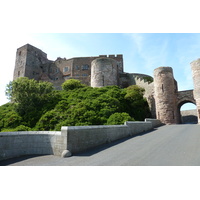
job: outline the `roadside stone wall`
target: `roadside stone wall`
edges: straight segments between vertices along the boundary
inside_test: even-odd
[[[158,125],[158,123],[161,124],[159,120],[155,120],[158,121],[153,123],[151,121],[141,122],[127,122],[123,125],[93,126],[74,126],[62,127],[61,131],[63,136],[67,137],[67,141],[65,149],[72,153],[76,153],[90,149],[100,145],[104,144],[124,138],[131,136],[135,136],[139,134],[144,132],[151,131],[154,127]]]
[[[11,158],[18,157],[25,155],[43,155],[48,154],[65,157],[71,156],[71,153],[81,152],[97,146],[117,140],[123,138],[136,135],[145,132],[152,130],[157,122],[146,121],[148,122],[127,122],[123,125],[99,126],[82,126],[66,127],[62,127],[61,132],[55,131],[40,131],[8,132],[0,132],[0,161]]]
[[[0,132],[0,161],[5,159],[17,157],[25,155],[40,155],[51,154],[55,155],[60,156],[65,147],[64,143],[66,142],[66,138],[62,136],[61,137],[61,132],[54,132],[42,131],[38,132],[34,131],[29,131],[27,132]]]

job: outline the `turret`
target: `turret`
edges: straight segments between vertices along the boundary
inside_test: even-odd
[[[118,85],[119,75],[119,69],[117,61],[113,59],[105,57],[101,57],[92,61],[91,66],[91,87],[100,87],[112,85]]]
[[[191,66],[193,78],[194,88],[194,98],[196,102],[197,110],[198,122],[200,125],[200,59],[199,59],[195,60],[196,61],[191,62]]]
[[[156,113],[157,119],[161,120],[162,123],[167,124],[174,124],[178,123],[177,106],[177,84],[173,76],[173,71],[171,67],[160,67],[154,70],[154,95],[156,106]]]

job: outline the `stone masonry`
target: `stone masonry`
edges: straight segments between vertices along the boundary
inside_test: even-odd
[[[61,86],[64,81],[70,79],[76,79],[89,86],[96,87],[101,87],[111,85],[117,85],[122,88],[125,88],[131,85],[137,85],[142,87],[146,90],[144,96],[147,100],[151,111],[152,117],[161,120],[162,123],[169,124],[174,124],[181,123],[181,118],[180,107],[185,103],[190,102],[197,105],[198,115],[198,121],[200,124],[200,59],[197,60],[191,63],[192,73],[193,71],[194,89],[194,96],[193,94],[193,90],[183,91],[178,91],[177,83],[173,75],[173,71],[171,67],[160,67],[154,70],[154,82],[152,77],[146,74],[126,73],[123,69],[123,55],[102,55],[94,57],[79,57],[67,59],[65,58],[58,58],[54,61],[49,60],[46,53],[39,49],[29,44],[27,44],[17,49],[15,66],[13,80],[15,80],[20,77],[26,77],[37,80],[48,81],[52,83],[56,89],[61,89]]]

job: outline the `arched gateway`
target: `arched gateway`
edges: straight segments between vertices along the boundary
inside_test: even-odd
[[[182,123],[182,118],[181,113],[180,111],[182,106],[187,103],[191,103],[196,105],[196,102],[194,98],[193,91],[194,90],[188,90],[184,91],[180,91],[178,92],[177,101],[177,106],[178,118],[178,122],[181,123]],[[194,120],[195,122],[196,124],[196,119]],[[196,118],[195,116],[192,117]]]
[[[156,111],[156,115],[157,119],[161,120],[164,124],[177,124],[181,123],[181,118],[180,109],[182,105],[189,102],[195,104],[197,107],[197,111],[198,123],[200,123],[200,59],[197,60],[192,62],[191,65],[192,72],[193,74],[194,90],[180,91],[178,91],[178,88],[176,80],[174,78],[173,73],[173,69],[170,67],[160,67],[154,70],[154,95]]]

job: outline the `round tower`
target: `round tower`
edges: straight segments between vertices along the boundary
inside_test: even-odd
[[[167,124],[174,124],[178,123],[177,106],[177,85],[175,80],[174,79],[173,75],[173,71],[171,67],[160,67],[154,70],[154,95],[156,107],[156,113],[157,119],[161,120],[162,123]]]
[[[196,102],[197,110],[198,122],[200,125],[200,59],[198,59],[196,60],[192,62],[191,61],[191,66],[193,78],[194,90],[193,95],[194,93],[194,98]]]
[[[91,87],[100,87],[112,85],[118,85],[118,65],[116,60],[110,58],[104,57],[100,58],[98,58],[92,61],[91,66]]]

